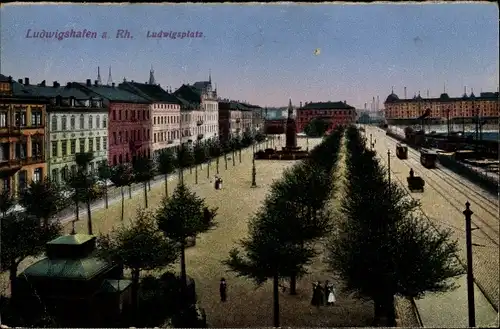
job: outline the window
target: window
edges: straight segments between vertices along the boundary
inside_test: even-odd
[[[6,127],[7,125],[7,112],[0,112],[0,127]]]
[[[113,120],[116,120],[116,111],[111,112],[113,113]]]
[[[100,117],[98,114],[96,117],[96,128],[99,129],[100,129]]]
[[[63,180],[67,180],[68,178],[68,167],[66,166],[62,168],[61,171],[61,177]]]
[[[93,172],[95,171],[95,163],[94,162],[90,162],[90,171]]]
[[[70,119],[70,124],[71,130],[75,130],[76,120],[75,121],[75,117],[73,114]]]
[[[115,154],[113,157],[113,165],[116,166],[117,164],[117,158]]]
[[[85,115],[81,114],[79,120],[79,129],[83,130],[84,128],[84,116]]]
[[[52,169],[51,176],[51,178],[54,182],[59,183],[58,170],[59,169]]]
[[[68,155],[67,150],[67,140],[62,140],[61,143],[62,156],[64,156]]]
[[[154,123],[156,126],[156,117],[154,117]]]
[[[18,191],[20,192],[25,190],[27,186],[27,171],[25,170],[23,170],[18,173]]]
[[[66,116],[62,116],[62,130],[67,130],[67,120]]]
[[[107,119],[105,115],[103,118],[103,126],[102,124],[103,128],[105,128],[107,127]]]
[[[120,145],[122,142],[122,134],[120,130],[118,133],[118,138]]]
[[[157,137],[156,133],[154,133],[154,143],[156,143],[156,137]]]
[[[129,134],[127,130],[125,133],[125,141],[128,142],[129,140]]]
[[[94,152],[94,140],[93,138],[89,138],[89,152]]]
[[[106,150],[107,148],[107,137],[102,137],[103,139],[103,149]]]
[[[42,112],[39,110],[32,110],[32,118],[31,124],[34,126],[42,126]]]
[[[123,162],[122,154],[120,154],[119,157],[119,163],[122,164]]]
[[[117,136],[116,132],[113,132],[113,144],[115,144],[116,146],[117,142]]]
[[[20,111],[17,111],[15,114],[15,122],[16,126],[26,126],[26,111],[24,110]]]
[[[43,174],[43,168],[37,168],[34,170],[33,181],[38,182],[42,180]]]
[[[79,141],[79,152],[85,152],[85,139],[81,138]]]
[[[71,154],[75,154],[76,152],[76,141],[77,140],[73,139],[71,141]]]
[[[122,111],[120,110],[118,110],[118,119],[121,120],[122,120]]]
[[[88,124],[89,122],[89,129],[93,129],[93,118],[91,114],[89,117]]]
[[[51,127],[52,131],[57,131],[57,118],[54,114],[52,117],[52,124],[51,122],[52,128]]]
[[[57,157],[58,155],[58,143],[57,141],[53,141],[52,144],[52,155],[53,157]]]

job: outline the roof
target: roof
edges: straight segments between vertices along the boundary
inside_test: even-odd
[[[204,90],[208,88],[210,86],[211,88],[211,82],[209,81],[198,81],[200,82],[195,82],[193,85],[193,87],[200,90]]]
[[[0,74],[0,82],[9,82],[13,79],[8,79],[10,78],[2,74]]]
[[[454,101],[471,100],[499,100],[499,92],[482,92],[479,96],[475,96],[472,92],[469,96],[466,94],[461,95],[463,96],[457,97],[450,97],[447,93],[443,93],[437,98],[423,98],[419,95],[414,97],[410,99],[398,99],[397,95],[393,94],[389,95],[385,103],[397,102],[400,103],[424,101],[445,101],[450,102]],[[396,97],[391,97],[392,95],[396,96]]]
[[[73,235],[67,235],[61,236],[55,239],[48,242],[46,243],[49,245],[80,245],[96,237],[92,235],[82,234],[75,234]]]
[[[399,98],[395,93],[391,93],[387,98],[385,102],[386,102],[386,103],[395,101],[399,100]]]
[[[40,97],[51,98],[58,96],[67,97],[74,97],[78,99],[88,99],[92,97],[101,97],[95,93],[89,92],[85,93],[84,91],[71,85],[61,86],[56,87],[50,86],[28,85],[21,84],[17,82],[13,82],[13,91],[14,95],[19,96],[23,96],[28,95],[36,97]]]
[[[176,104],[180,104],[178,98],[171,94],[166,91],[158,85],[154,84],[147,84],[132,82],[125,82],[121,84],[120,83],[119,88],[125,89],[134,93],[151,101],[162,102],[166,102]]]
[[[199,90],[193,86],[183,84],[180,88],[175,91],[174,94],[176,97],[181,98],[187,102],[188,103],[196,104],[200,104],[201,100],[201,94]]]
[[[23,275],[35,277],[56,278],[75,280],[88,280],[105,271],[111,267],[110,263],[95,257],[88,257],[90,258],[76,259],[53,259],[45,258],[26,268],[22,273]]]
[[[85,90],[89,90],[105,98],[110,101],[136,103],[140,103],[147,104],[152,102],[144,97],[141,97],[129,91],[113,86],[106,86],[102,85],[94,86],[96,85],[87,86],[86,83],[71,83]]]
[[[348,110],[355,109],[355,108],[343,102],[335,102],[327,101],[329,102],[324,102],[308,103],[301,108],[297,109],[299,110],[320,109],[350,109]]]
[[[111,292],[121,292],[125,290],[130,286],[132,285],[132,281],[128,280],[121,280],[107,279],[105,280],[104,280],[102,285],[101,288],[102,291]]]

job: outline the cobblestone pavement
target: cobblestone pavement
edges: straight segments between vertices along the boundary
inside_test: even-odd
[[[393,179],[406,188],[406,178],[411,167],[415,171],[415,175],[422,177],[425,181],[425,193],[410,193],[413,197],[421,202],[423,212],[435,227],[452,230],[452,237],[458,240],[459,248],[459,260],[466,265],[465,236],[465,222],[463,212],[467,200],[471,203],[471,208],[474,212],[472,217],[473,227],[478,227],[473,232],[473,242],[480,246],[474,246],[473,253],[473,265],[476,284],[485,295],[492,307],[498,310],[499,292],[499,219],[498,202],[496,198],[484,190],[456,174],[438,165],[438,168],[430,170],[425,168],[420,164],[418,152],[409,149],[408,160],[400,160],[394,156],[396,141],[386,135],[383,130],[373,127],[367,127],[366,132],[367,140],[372,133],[372,139],[376,140],[375,149],[383,163],[387,165],[387,151],[391,150],[391,170]],[[477,297],[476,302],[476,312],[482,314],[492,314],[482,309],[489,309],[488,305],[480,305]],[[462,308],[453,307],[448,310],[452,312]],[[466,287],[461,286],[460,292]]]
[[[247,236],[247,223],[249,216],[257,210],[265,196],[272,181],[281,177],[282,171],[296,162],[290,161],[256,161],[257,177],[257,188],[251,188],[251,150],[247,150],[242,153],[241,165],[237,154],[234,168],[231,158],[228,162],[228,170],[224,169],[223,157],[219,164],[220,175],[225,182],[222,190],[214,190],[212,180],[215,173],[215,162],[211,163],[209,179],[205,165],[198,173],[198,184],[194,183],[195,170],[191,175],[188,169],[184,180],[194,192],[205,198],[208,205],[219,207],[217,218],[218,226],[213,230],[199,236],[196,246],[186,251],[187,273],[196,280],[197,292],[201,306],[205,308],[210,327],[243,327],[268,326],[272,325],[272,284],[268,282],[258,288],[248,278],[238,278],[224,267],[220,261],[228,257],[229,250],[241,239]],[[311,283],[316,280],[328,280],[335,282],[339,292],[343,285],[330,273],[319,256],[310,266],[310,273],[297,281],[298,295],[292,296],[285,292],[280,293],[281,320],[282,326],[368,326],[373,318],[373,306],[369,303],[364,303],[341,293],[337,297],[337,304],[332,307],[317,308],[310,306],[311,294]],[[128,223],[134,216],[136,208],[144,206],[144,199],[142,191],[138,190],[129,201],[126,190],[125,207],[125,222],[120,221],[120,199],[111,203],[109,209],[97,209],[93,212],[94,233],[109,232],[113,227]],[[148,193],[150,210],[156,208],[164,194],[164,183],[159,181],[151,185],[152,190]],[[225,304],[219,301],[218,286],[221,276],[228,280],[228,300]],[[76,225],[77,232],[86,232],[87,218],[85,212]],[[20,271],[35,260],[29,258],[20,267]],[[310,148],[319,143],[320,139],[309,139]],[[170,192],[175,186],[177,178],[173,177],[169,185]],[[298,138],[298,144],[305,148],[306,139]],[[66,232],[70,232],[71,226],[68,222],[65,228]],[[177,263],[172,270],[178,271],[179,267]]]

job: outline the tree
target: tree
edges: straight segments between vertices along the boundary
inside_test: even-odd
[[[68,205],[67,199],[66,199],[60,186],[55,182],[47,178],[37,181],[31,181],[26,189],[23,190],[20,194],[19,203],[25,208],[27,213],[42,220],[44,226],[48,226],[49,220]]]
[[[178,249],[173,241],[167,239],[161,231],[159,231],[152,213],[139,209],[135,219],[130,226],[123,226],[118,228],[111,233],[99,237],[99,246],[98,253],[102,258],[116,262],[123,265],[131,270],[132,282],[132,298],[134,307],[137,307],[140,272],[144,270],[152,270],[165,267],[175,262],[178,257]]]
[[[177,155],[177,165],[179,169],[179,180],[183,182],[183,175],[184,169],[188,167],[190,168],[190,172],[192,172],[192,165],[194,162],[194,157],[193,152],[190,145],[186,146],[187,145],[181,145],[179,148]]]
[[[332,227],[332,223],[330,214],[325,206],[330,198],[333,187],[332,184],[331,173],[327,173],[323,169],[311,162],[303,162],[285,171],[281,180],[277,181],[272,185],[270,196],[265,202],[267,210],[275,219],[278,224],[282,218],[287,218],[281,229],[275,230],[281,234],[281,239],[298,245],[302,247],[307,246],[312,247],[312,243],[329,233]],[[297,264],[297,272],[293,272],[290,278],[290,294],[296,294],[296,280],[298,276],[305,273],[300,271],[302,264]],[[312,253],[311,257],[316,256]]]
[[[145,208],[148,208],[147,185],[148,183],[154,176],[153,166],[151,160],[146,157],[137,157],[133,162],[133,176],[135,181],[139,183],[143,183],[144,190],[144,194]]]
[[[108,181],[110,180],[111,176],[111,167],[106,163],[104,163],[98,166],[98,174],[99,180],[103,183],[103,187],[105,200],[105,206],[107,210],[108,208]]]
[[[319,118],[314,118],[308,123],[304,129],[304,132],[307,136],[312,137],[319,137],[324,136],[328,129],[329,125],[329,123],[323,119]]]
[[[0,212],[1,212],[4,217],[8,211],[15,205],[15,201],[10,192],[8,189],[4,189],[0,194]]]
[[[219,141],[213,141],[215,142],[211,143],[210,153],[211,157],[215,157],[216,159],[216,173],[219,174],[219,162],[222,151],[221,145]]]
[[[229,258],[223,261],[223,264],[227,266],[239,276],[244,276],[253,279],[259,287],[269,279],[273,280],[273,311],[274,327],[280,327],[279,302],[279,283],[280,279],[289,277],[292,273],[297,271],[297,264],[307,264],[315,252],[309,248],[278,239],[282,235],[275,231],[283,226],[275,226],[275,218],[270,218],[265,211],[261,211],[249,221],[249,237],[239,242],[243,252],[239,248],[234,248],[230,251]],[[283,223],[287,220],[282,218],[281,223]]]
[[[175,156],[175,155],[172,149],[168,148],[163,150],[162,150],[159,155],[158,162],[158,167],[157,165],[158,172],[164,175],[165,183],[165,195],[168,199],[168,175],[174,172],[176,168],[175,161],[176,161]]]
[[[254,143],[254,139],[252,133],[249,131],[245,131],[243,134],[242,143],[243,147],[247,147],[253,144]]]
[[[255,140],[259,143],[260,143],[264,142],[266,138],[264,134],[261,132],[257,132],[255,136]]]
[[[36,256],[40,254],[44,251],[46,242],[58,237],[62,229],[59,221],[50,221],[45,226],[40,225],[40,219],[27,213],[17,212],[11,212],[3,217],[1,221],[1,238],[0,242],[1,248],[0,258],[1,272],[8,271],[11,285],[11,296],[15,296],[16,286],[17,270],[20,263],[26,258],[30,256]]]
[[[231,150],[229,142],[226,140],[225,139],[222,143],[222,150],[224,154],[225,170],[227,170],[227,154],[232,151]]]
[[[121,194],[121,219],[123,222],[124,218],[124,187],[127,186],[132,179],[132,175],[130,169],[124,165],[120,164],[111,168],[111,172],[110,179],[117,188],[120,188]]]
[[[168,199],[164,198],[161,205],[156,212],[156,219],[160,230],[162,230],[167,237],[178,243],[180,248],[181,280],[183,292],[183,296],[185,296],[187,281],[185,257],[186,239],[191,237],[195,237],[199,234],[207,231],[216,226],[214,219],[216,214],[217,208],[209,209],[205,206],[205,201],[192,192],[180,181],[172,196]]]
[[[329,263],[332,269],[337,270],[345,282],[347,290],[354,293],[360,298],[373,299],[375,306],[375,319],[387,318],[389,327],[394,324],[395,318],[393,303],[395,294],[417,298],[429,291],[445,291],[455,287],[447,283],[447,279],[462,274],[463,270],[457,262],[457,241],[450,241],[450,231],[436,231],[427,224],[426,220],[417,214],[418,203],[407,197],[406,193],[396,184],[388,182],[385,171],[380,165],[374,152],[366,149],[363,140],[354,127],[348,130],[348,148],[349,152],[347,164],[348,179],[346,184],[346,194],[342,201],[341,212],[337,220],[338,228],[329,245]]]

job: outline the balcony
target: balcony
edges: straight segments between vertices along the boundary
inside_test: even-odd
[[[7,160],[0,160],[0,171],[3,173],[9,172],[14,173],[19,170],[20,170],[22,166],[21,159],[11,159]]]
[[[37,156],[28,157],[20,160],[22,165],[24,166],[29,165],[40,163],[43,163],[44,161],[44,157],[41,155],[35,155]]]
[[[197,126],[199,126],[203,125],[204,121],[203,120],[199,120],[196,122]]]

